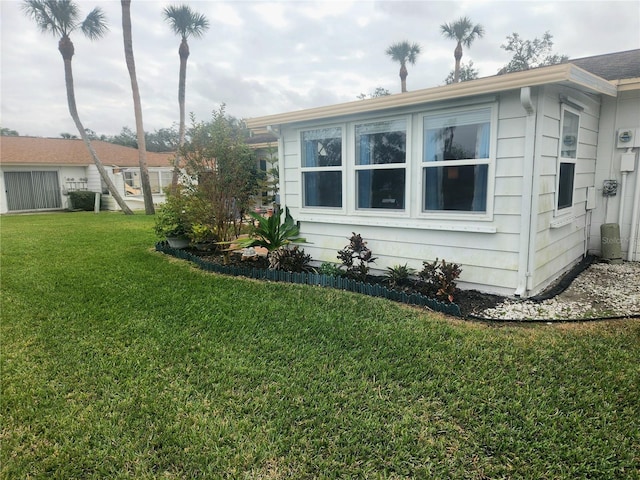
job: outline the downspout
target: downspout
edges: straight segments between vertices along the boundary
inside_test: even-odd
[[[626,187],[627,181],[628,171],[622,171],[622,178],[620,192],[620,204],[618,214],[618,224],[620,229],[622,229],[624,215],[625,201]]]
[[[632,212],[630,236],[627,255],[627,261],[633,261],[635,251],[637,247],[638,222],[640,215],[640,163],[636,169],[633,204],[632,205]]]
[[[518,284],[514,293],[515,297],[527,297],[529,278],[531,274],[529,270],[530,256],[530,240],[533,218],[533,195],[535,148],[536,126],[536,114],[531,95],[531,87],[522,87],[520,93],[520,102],[526,113],[525,140],[523,162],[524,162],[522,191],[520,233],[518,267]]]

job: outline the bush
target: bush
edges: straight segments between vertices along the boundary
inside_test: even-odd
[[[391,267],[388,267],[384,275],[386,280],[390,287],[396,289],[401,288],[410,284],[410,277],[416,273],[416,270],[406,265],[395,265]]]
[[[161,238],[182,236],[189,235],[191,231],[191,222],[188,213],[188,206],[191,200],[192,196],[188,194],[182,186],[178,185],[173,191],[167,190],[166,200],[156,211],[154,230],[157,235]]]
[[[428,296],[433,297],[441,301],[453,302],[454,296],[456,289],[456,284],[455,280],[460,276],[462,270],[459,265],[452,263],[447,263],[444,259],[439,263],[437,258],[431,263],[427,262],[423,262],[423,270],[419,273],[420,279],[424,282],[421,289],[424,294]]]
[[[96,192],[82,190],[68,192],[71,201],[71,205],[72,209],[78,210],[89,211],[93,211],[95,207],[95,198]]]
[[[307,243],[306,239],[299,237],[300,231],[299,227],[290,214],[288,207],[285,207],[285,217],[284,222],[281,222],[282,210],[278,209],[270,216],[262,216],[250,211],[249,215],[254,222],[248,238],[242,239],[234,242],[238,248],[259,247],[265,247],[270,253],[276,251],[292,243]]]
[[[337,265],[332,263],[327,262],[323,262],[317,270],[318,273],[321,274],[331,276],[336,276],[338,277],[344,274],[343,270]]]
[[[269,258],[270,268],[276,270],[280,270],[299,273],[311,271],[313,269],[309,265],[311,261],[311,255],[305,254],[304,249],[300,249],[296,244],[292,248],[282,247],[269,253]]]
[[[347,276],[354,279],[362,281],[366,281],[368,273],[370,269],[369,263],[375,263],[376,258],[372,257],[372,251],[366,246],[367,242],[362,239],[361,235],[352,232],[352,237],[349,238],[350,243],[338,252],[337,258],[341,260]]]

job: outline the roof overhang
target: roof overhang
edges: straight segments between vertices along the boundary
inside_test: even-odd
[[[614,81],[612,83],[617,86],[617,90],[620,92],[627,91],[640,90],[640,77],[635,78],[623,79]]]
[[[326,119],[370,112],[376,112],[403,107],[487,94],[493,94],[504,91],[549,84],[561,84],[574,87],[586,92],[616,97],[619,88],[614,82],[610,82],[588,72],[570,63],[557,65],[501,75],[492,76],[459,83],[369,99],[266,116],[251,118],[246,121],[248,127],[255,131],[263,131],[267,127],[321,119]]]

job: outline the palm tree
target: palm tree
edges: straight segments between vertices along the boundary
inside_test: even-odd
[[[401,90],[403,93],[407,91],[406,86],[406,77],[409,75],[406,67],[407,62],[414,65],[418,55],[421,51],[420,45],[416,43],[411,44],[407,41],[402,41],[393,44],[387,48],[386,53],[388,55],[395,61],[400,62],[400,70],[399,75],[401,79]]]
[[[187,5],[182,5],[178,6],[169,6],[164,9],[163,14],[164,18],[170,25],[173,32],[181,37],[181,43],[178,51],[180,60],[178,97],[180,113],[179,134],[179,146],[183,147],[185,139],[185,98],[186,72],[187,60],[190,54],[187,39],[191,36],[195,38],[200,38],[209,27],[209,21],[205,16],[194,11]],[[177,184],[177,176],[179,165],[179,158],[176,158],[176,165],[172,182],[174,186]]]
[[[446,23],[440,26],[442,34],[447,38],[453,39],[457,41],[457,45],[454,51],[455,64],[454,77],[454,83],[459,82],[460,64],[463,53],[462,45],[469,48],[475,39],[484,35],[484,27],[479,24],[473,25],[470,19],[465,16],[449,24]]]
[[[69,36],[74,31],[79,28],[90,40],[101,38],[108,30],[104,14],[100,8],[94,8],[82,22],[80,18],[80,12],[77,4],[71,0],[24,0],[22,8],[26,15],[32,18],[43,33],[49,33],[61,37],[58,44],[58,49],[62,56],[64,64],[66,89],[69,111],[82,139],[87,147],[103,181],[114,199],[125,214],[134,214],[120,195],[91,144],[88,134],[80,120],[76,106],[72,67],[72,58],[74,54],[74,46]]]
[[[139,158],[140,176],[146,215],[152,215],[155,213],[146,159],[146,144],[142,113],[140,94],[137,80],[133,50],[131,19],[130,8],[131,4],[131,0],[121,0],[123,34],[125,58],[131,82],[134,106],[134,110],[136,125],[137,139]]]

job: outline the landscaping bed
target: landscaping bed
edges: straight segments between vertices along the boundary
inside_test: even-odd
[[[589,258],[556,282],[542,293],[529,299],[518,299],[471,290],[456,289],[453,301],[447,307],[447,302],[423,305],[434,310],[466,318],[505,321],[531,321],[582,320],[606,318],[636,317],[640,316],[640,268],[640,263],[626,262],[621,265],[613,265]],[[248,276],[242,270],[261,270],[266,272],[269,268],[269,263],[265,255],[256,255],[246,259],[240,252],[234,252],[226,258],[221,254],[190,248],[181,251],[183,255],[209,263],[230,268],[228,273]],[[404,296],[384,296],[390,299],[407,303],[416,303],[406,300],[412,295],[420,295],[420,289],[414,280],[403,285],[401,292]],[[379,275],[367,275],[367,284],[391,288],[386,277]],[[302,281],[293,279],[292,283],[309,283],[345,289],[351,289],[319,281]],[[158,249],[165,252],[180,255],[161,242]],[[270,279],[265,272],[253,277]]]

